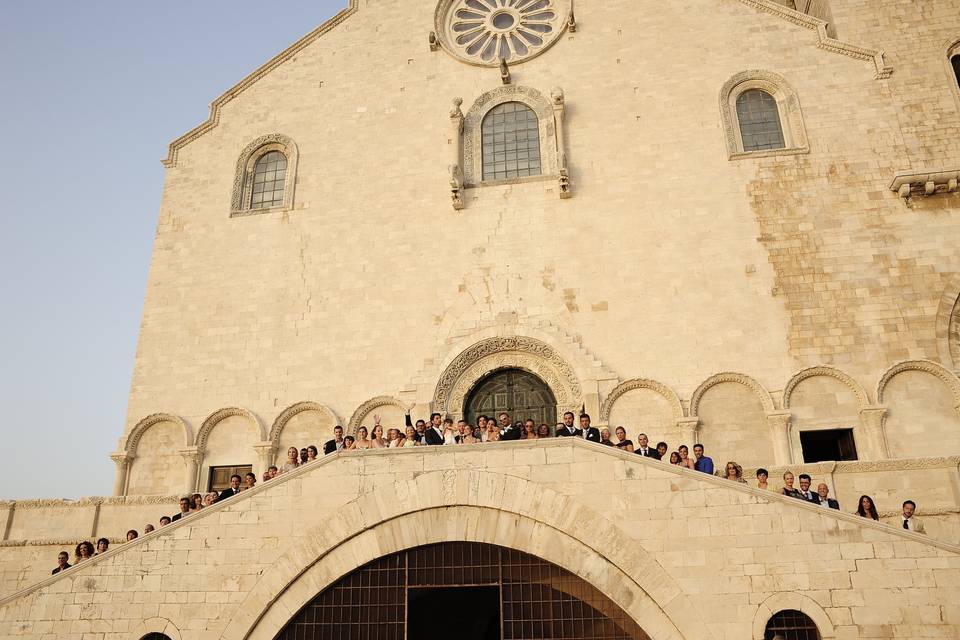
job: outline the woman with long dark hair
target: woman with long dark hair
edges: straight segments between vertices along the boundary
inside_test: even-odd
[[[877,511],[873,499],[867,495],[862,495],[858,503],[858,508],[856,514],[862,517],[871,519],[875,521],[879,520]]]

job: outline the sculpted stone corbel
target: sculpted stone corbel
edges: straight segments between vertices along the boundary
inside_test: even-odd
[[[564,125],[565,103],[565,95],[561,88],[557,87],[551,90],[551,99],[554,115],[556,134],[559,194],[561,199],[566,199],[572,196],[565,149],[565,129]]]
[[[500,72],[502,84],[507,85],[511,84],[512,80],[509,68],[506,59],[501,58],[500,63]]]
[[[462,210],[464,206],[462,195],[464,183],[464,176],[461,161],[463,150],[463,138],[464,116],[461,107],[463,101],[461,97],[454,97],[453,106],[449,114],[453,136],[453,163],[448,166],[452,205],[455,210]]]
[[[430,51],[434,52],[439,49],[439,41],[437,35],[435,31],[430,31],[428,39]]]
[[[577,31],[577,26],[575,18],[574,9],[574,0],[571,0],[570,11],[567,23],[567,27],[569,32],[573,33]]]

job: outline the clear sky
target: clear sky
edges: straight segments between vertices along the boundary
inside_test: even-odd
[[[2,421],[0,498],[110,496],[115,466],[108,458],[123,430],[130,380],[161,193],[167,143],[206,119],[212,99],[348,4],[345,0],[210,0],[163,3],[122,0],[32,0],[21,2],[0,2],[0,131],[7,148],[0,155],[0,416]]]

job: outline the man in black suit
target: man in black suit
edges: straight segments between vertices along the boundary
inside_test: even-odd
[[[431,423],[425,432],[421,444],[432,445],[444,445],[444,438],[442,428],[442,419],[440,413],[433,413],[431,416]]]
[[[819,503],[819,499],[818,494],[812,491],[811,488],[812,478],[807,474],[800,474],[799,478],[800,492],[801,495],[806,501]]]
[[[239,475],[233,474],[230,479],[230,487],[221,492],[218,501],[232,497],[240,493],[240,485],[242,480]]]
[[[499,414],[499,433],[501,441],[519,440],[523,431],[522,426],[519,427],[511,422],[511,418],[509,414],[505,412]]]
[[[649,446],[649,439],[647,435],[641,432],[638,437],[635,447],[635,453],[647,457],[659,460],[661,457],[657,450]]]
[[[829,491],[827,484],[823,483],[819,483],[817,493],[813,502],[825,507],[838,510],[840,509],[838,501],[828,497]]]
[[[63,551],[58,554],[58,566],[52,570],[51,575],[54,575],[71,567],[68,561],[69,560],[69,556],[68,552]]]
[[[591,442],[600,443],[600,434],[599,429],[590,426],[591,424],[591,417],[585,413],[580,415],[580,427],[578,435]]]
[[[180,512],[171,517],[171,522],[176,521],[180,519],[184,516],[189,514],[191,506],[191,499],[188,497],[182,497],[179,501]]]
[[[343,445],[343,427],[339,425],[334,427],[334,439],[327,441],[324,445],[324,453],[325,455],[333,453],[342,449]]]
[[[568,411],[569,412],[564,413],[562,419],[562,426],[557,427],[555,435],[557,437],[566,437],[582,435],[579,429],[574,426],[575,417],[573,413]]]

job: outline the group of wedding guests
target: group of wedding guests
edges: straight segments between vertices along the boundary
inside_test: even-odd
[[[593,428],[589,414],[580,414],[578,427],[573,412],[566,412],[553,429],[546,423],[537,424],[533,419],[513,422],[505,411],[494,418],[481,415],[473,426],[463,420],[456,422],[437,413],[432,414],[429,423],[421,419],[403,429],[382,427],[380,416],[375,415],[372,429],[362,426],[357,429],[356,436],[345,435],[343,427],[338,425],[334,429],[334,438],[324,443],[323,454],[331,454],[337,451],[464,444],[557,437],[580,437],[586,440],[658,460],[663,460],[672,465],[722,477],[730,481],[747,484],[741,465],[733,461],[727,462],[722,473],[715,472],[713,459],[706,455],[703,444],[694,444],[692,458],[687,445],[681,445],[668,455],[669,445],[662,441],[651,447],[647,434],[638,434],[636,443],[628,439],[625,427],[617,426],[612,435],[608,428]],[[256,486],[258,477],[251,472],[242,477],[237,474],[230,476],[230,486],[220,492],[196,493],[181,498],[179,502],[180,511],[172,516],[162,516],[158,522],[161,527]],[[812,480],[808,474],[799,474],[799,488],[794,486],[796,476],[788,470],[783,475],[782,494],[833,509],[840,509],[838,501],[830,497],[827,483],[819,483],[816,491],[811,490]],[[262,476],[264,482],[318,460],[318,447],[312,445],[299,449],[290,446],[286,453],[286,460],[281,466],[271,465]],[[110,542],[105,538],[100,538],[95,546],[89,541],[80,542],[75,549],[74,564],[107,552]],[[923,523],[914,516],[916,505],[911,499],[902,504],[902,528],[919,533],[926,533]],[[856,514],[874,520],[880,520],[872,497],[864,495],[860,498]],[[756,473],[758,489],[777,491],[769,485],[769,472],[761,467]],[[69,552],[63,551],[58,554],[58,566],[52,571],[53,575],[71,567]],[[135,540],[139,535],[136,530],[128,530],[126,541]],[[145,534],[155,530],[152,523],[144,527]]]

